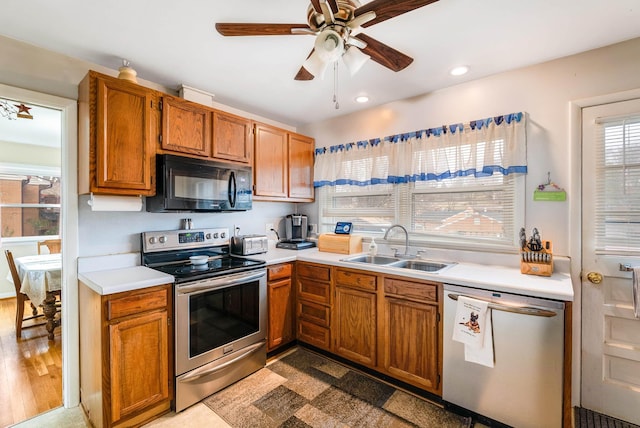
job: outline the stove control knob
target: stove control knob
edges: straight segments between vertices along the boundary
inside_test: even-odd
[[[213,239],[218,239],[218,232],[217,232],[213,234]]]
[[[212,237],[211,233],[207,233],[205,237],[207,240],[210,240]]]
[[[224,239],[226,237],[226,233],[224,232],[222,232],[220,237],[222,238],[220,239]]]
[[[156,237],[150,237],[149,239],[149,243],[152,244],[156,244],[157,240]]]
[[[167,237],[165,236],[161,236],[158,238],[159,242],[159,243],[163,244],[167,242]]]

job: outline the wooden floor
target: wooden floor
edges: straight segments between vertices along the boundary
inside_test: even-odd
[[[14,323],[16,298],[0,299],[0,427],[5,427],[26,420],[44,412],[62,405],[62,349],[60,328],[56,328],[54,341],[49,342],[45,326],[39,326],[22,330],[22,340],[16,340]]]

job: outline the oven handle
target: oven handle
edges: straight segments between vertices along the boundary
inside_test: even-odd
[[[264,346],[264,342],[263,341],[247,347],[247,351],[227,362],[215,367],[211,368],[206,365],[205,366],[195,370],[178,380],[181,382],[188,382],[196,380],[202,377],[210,375],[222,370],[231,365],[239,361],[248,357],[256,352]]]
[[[209,279],[197,282],[193,284],[180,287],[177,287],[178,294],[187,294],[205,290],[210,290],[228,287],[252,281],[267,275],[265,270],[260,270],[255,272],[244,273],[229,275],[222,278],[214,279]]]

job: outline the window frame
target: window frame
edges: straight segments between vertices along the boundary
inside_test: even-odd
[[[51,176],[61,178],[61,168],[53,166],[6,163],[0,163],[0,174],[11,175],[28,175]],[[45,239],[56,239],[60,237],[59,233],[55,235],[40,235],[13,237],[7,237],[1,236],[1,229],[0,232],[0,239],[5,243],[23,243],[36,242]],[[3,203],[0,200],[0,208],[57,208],[61,209],[61,204],[39,204],[27,203],[23,204],[9,203]],[[59,231],[63,224],[59,223]]]

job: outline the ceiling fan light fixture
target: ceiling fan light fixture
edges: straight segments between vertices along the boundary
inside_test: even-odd
[[[311,74],[315,77],[319,77],[320,79],[324,79],[324,76],[329,65],[329,62],[323,60],[321,56],[315,50],[312,55],[303,63],[303,67]]]
[[[324,29],[317,37],[315,43],[315,51],[321,59],[327,62],[335,62],[344,54],[344,41],[341,35],[337,32],[331,29]]]
[[[359,49],[355,47],[350,46],[342,56],[344,62],[352,77],[359,71],[370,58],[370,56],[365,54]]]

